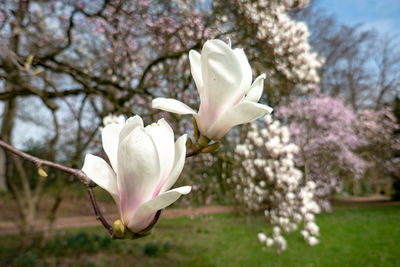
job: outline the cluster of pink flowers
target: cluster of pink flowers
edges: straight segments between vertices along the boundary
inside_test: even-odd
[[[397,127],[396,121],[390,109],[386,108],[379,110],[366,110],[356,113],[344,104],[344,99],[331,97],[319,92],[305,99],[299,99],[276,109],[276,114],[281,118],[289,122],[288,126],[293,140],[301,149],[296,158],[296,165],[304,169],[306,179],[316,182],[316,194],[322,207],[328,211],[331,207],[327,197],[342,190],[342,178],[359,179],[370,169],[381,170],[379,175],[389,177],[390,173],[399,169],[399,163],[394,159],[393,152],[399,145],[399,140],[392,135]]]

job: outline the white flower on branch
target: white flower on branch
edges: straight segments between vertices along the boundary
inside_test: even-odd
[[[263,232],[262,234],[261,232],[257,234],[258,239],[260,243],[264,243],[267,239],[267,237]]]
[[[103,118],[103,125],[106,126],[110,124],[114,123],[122,125],[125,123],[125,119],[124,115],[117,115],[109,114]]]
[[[308,239],[308,242],[310,246],[314,246],[318,244],[319,242],[319,241],[316,237],[312,236],[311,235]]]
[[[305,229],[306,229],[313,235],[319,235],[319,227],[313,222],[309,222],[305,225]]]
[[[138,116],[130,117],[124,124],[111,123],[107,125],[102,132],[103,147],[109,159],[111,166],[99,157],[87,153],[82,170],[91,180],[109,192],[117,204],[123,225],[135,233],[141,232],[151,224],[157,212],[172,204],[183,194],[188,194],[191,189],[190,185],[169,190],[175,183],[183,169],[186,153],[186,135],[181,136],[174,144],[174,133],[168,123],[163,119],[144,128],[142,119]]]
[[[294,157],[299,148],[294,144],[290,143],[290,134],[287,127],[267,115],[264,120],[265,128],[260,124],[253,124],[244,143],[236,145],[235,158],[239,164],[239,168],[232,171],[232,184],[236,186],[235,198],[248,210],[260,210],[265,204],[270,208],[264,212],[268,222],[273,225],[272,234],[273,244],[279,252],[284,250],[287,245],[283,235],[294,231],[301,225],[305,226],[301,233],[308,244],[316,245],[319,241],[313,239],[309,240],[309,236],[319,236],[319,228],[315,223],[315,214],[320,212],[320,208],[314,200],[315,182],[305,182],[302,176],[302,172],[295,166]],[[264,144],[256,150],[249,147],[256,143],[258,138],[262,138]]]
[[[180,114],[193,114],[195,118],[201,134],[213,140],[217,140],[223,137],[233,126],[250,122],[264,115],[272,112],[272,108],[258,103],[263,91],[263,82],[265,78],[264,74],[257,77],[252,84],[252,71],[246,56],[242,49],[233,49],[227,44],[220,40],[209,40],[204,45],[201,54],[193,50],[190,51],[189,56],[191,68],[191,72],[200,96],[200,107],[198,113],[183,103],[174,99],[164,98],[157,98],[152,101],[152,107],[163,110]]]

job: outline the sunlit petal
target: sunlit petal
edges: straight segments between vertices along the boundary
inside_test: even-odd
[[[142,204],[136,212],[132,219],[129,221],[128,227],[131,231],[135,232],[139,232],[144,229],[150,224],[154,217],[157,211],[163,209],[167,207],[176,201],[181,195],[188,194],[191,190],[191,186],[185,186],[183,187],[179,187],[161,194],[154,198]]]
[[[259,101],[263,92],[263,87],[265,76],[266,78],[265,74],[261,74],[263,75],[258,76],[251,86],[245,98],[244,97],[244,101],[248,101],[257,102]]]
[[[181,102],[177,100],[169,98],[157,98],[152,101],[152,108],[158,109],[174,113],[181,114],[196,114],[196,112],[188,106]]]
[[[158,154],[154,143],[152,139],[144,130],[137,126],[119,145],[118,158],[118,186],[120,193],[121,203],[121,207],[123,215],[123,222],[127,224],[135,211],[136,211],[140,204],[150,199],[159,180],[160,174],[160,167]]]
[[[102,141],[104,150],[106,153],[113,169],[117,172],[117,155],[119,139],[119,135],[123,125],[113,123],[104,127],[102,131]]]
[[[174,159],[173,168],[166,179],[161,185],[162,187],[160,192],[162,193],[168,190],[174,185],[182,171],[185,162],[186,156],[186,144],[187,136],[186,134],[177,139],[177,140],[175,144],[175,154]]]
[[[115,172],[111,168],[102,158],[89,154],[87,154],[85,158],[84,163],[82,170],[92,181],[107,191],[112,195],[115,201],[119,204],[119,196],[117,184],[117,180]]]
[[[268,106],[252,102],[243,102],[226,111],[210,128],[207,133],[208,137],[215,140],[222,138],[226,133],[230,129],[234,126],[237,125],[250,122],[260,117],[272,112],[272,108],[268,107]]]

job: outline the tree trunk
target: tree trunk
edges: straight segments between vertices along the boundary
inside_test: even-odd
[[[0,139],[8,143],[11,143],[11,139],[12,131],[14,124],[14,120],[16,108],[16,99],[10,99],[4,103],[4,109],[2,122],[0,134]],[[7,152],[0,148],[0,192],[8,191],[7,182],[7,177],[10,177],[11,171],[12,160],[9,154],[11,152]],[[8,83],[5,85],[6,91],[12,90],[12,86]]]
[[[353,178],[353,194],[354,196],[358,196],[360,192],[360,180],[358,179]]]
[[[5,151],[1,149],[0,150],[0,192],[6,192],[8,188],[7,189],[6,180],[6,162]]]

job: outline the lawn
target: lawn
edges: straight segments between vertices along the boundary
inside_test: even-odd
[[[46,243],[42,249],[32,249],[21,252],[15,236],[4,236],[0,241],[0,265],[12,264],[18,266],[53,266],[57,265],[92,266],[228,266],[392,266],[400,266],[400,205],[378,207],[362,207],[338,208],[333,213],[319,215],[317,219],[321,232],[321,243],[315,247],[308,247],[297,232],[288,236],[288,250],[279,255],[272,249],[268,249],[258,243],[256,234],[265,227],[262,216],[250,219],[230,214],[197,217],[193,219],[186,218],[161,219],[152,236],[135,241],[121,240],[111,241],[101,227],[81,228],[60,232],[58,238]]]

